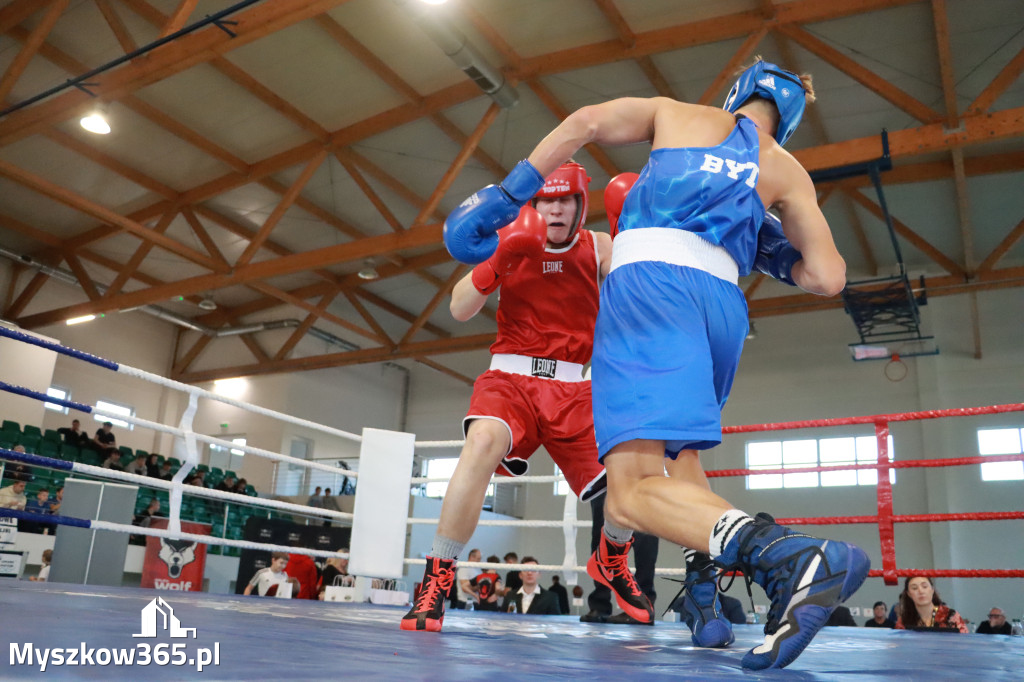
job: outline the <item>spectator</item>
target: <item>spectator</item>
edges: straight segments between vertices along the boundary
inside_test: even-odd
[[[33,477],[28,467],[22,464],[16,464],[9,467],[6,471],[6,476],[12,480],[28,482],[32,480]],[[26,454],[25,447],[19,444],[14,446],[13,451],[19,453]]]
[[[958,613],[943,603],[931,578],[920,576],[906,578],[900,598],[899,615],[894,629],[929,630],[952,630],[967,634],[968,630]]]
[[[988,619],[977,626],[976,633],[981,634],[997,634],[1008,635],[1012,634],[1012,625],[1006,621],[1005,611],[997,607],[992,607],[988,615]]]
[[[321,487],[317,486],[313,494],[309,496],[306,504],[311,507],[318,508],[323,508],[324,504],[324,498]]]
[[[218,491],[227,492],[234,492],[235,484],[235,479],[233,476],[227,475],[213,488]]]
[[[35,499],[30,501],[26,504],[25,511],[43,515],[51,515],[49,499],[49,490],[42,489],[37,492]],[[22,523],[23,529],[27,532],[45,534],[49,534],[53,524],[38,522]]]
[[[59,514],[63,496],[64,489],[63,485],[56,490],[55,496],[55,501],[50,503],[50,514]]]
[[[153,517],[158,515],[161,507],[161,503],[159,499],[154,497],[150,501],[146,509],[140,513],[134,516],[132,524],[137,526],[144,527],[150,527]]]
[[[169,481],[173,479],[174,474],[172,471],[172,466],[169,460],[165,460],[161,466],[157,477],[163,480]]]
[[[472,580],[478,576],[481,572],[480,568],[458,567],[457,572],[458,595],[459,601],[463,604],[476,603],[477,599],[476,589],[473,584]],[[480,562],[482,555],[480,550],[474,548],[468,553],[467,562]]]
[[[120,463],[120,453],[118,449],[114,447],[111,447],[104,450],[103,454],[105,458],[101,465],[102,468],[118,471],[124,471],[124,469]]]
[[[326,509],[326,510],[339,512],[341,511],[335,496],[333,496],[331,488],[327,488],[322,499],[322,508]],[[323,527],[331,527],[331,521],[329,520],[323,520]]]
[[[300,588],[298,581],[290,577],[284,572],[289,560],[289,554],[284,552],[272,552],[270,566],[258,570],[245,588],[243,594],[247,596],[252,594],[254,588],[259,596],[275,596],[279,585],[287,583],[292,584],[293,595],[297,595]]]
[[[548,591],[555,594],[558,600],[561,614],[564,615],[569,614],[569,602],[567,589],[560,583],[560,576],[556,574],[552,576],[552,584]]]
[[[500,576],[495,569],[481,569],[479,574],[470,580],[471,585],[475,588],[477,599],[476,607],[481,610],[498,611],[498,595],[504,591]],[[500,563],[499,557],[492,555],[487,558],[487,563]]]
[[[205,471],[199,470],[195,470],[184,482],[184,484],[200,487],[207,487],[205,481]]]
[[[37,576],[28,578],[30,581],[47,582],[50,570],[50,566],[52,559],[53,549],[47,549],[42,552],[42,566]]]
[[[516,591],[522,586],[522,582],[519,570],[511,570],[506,573],[506,578],[504,582],[505,588],[505,594]],[[505,564],[517,564],[519,560],[516,552],[508,552],[504,557]]]
[[[140,455],[128,466],[128,472],[140,476],[149,476],[149,471],[145,457]]]
[[[150,477],[159,478],[161,477],[159,460],[159,454],[150,454],[146,462],[146,475]]]
[[[96,433],[92,441],[92,447],[98,451],[104,452],[109,448],[117,449],[116,437],[112,432],[112,422],[104,422],[101,427]]]
[[[20,510],[25,510],[27,503],[27,497],[24,492],[26,485],[25,481],[16,480],[10,485],[0,489],[0,508]]]
[[[78,448],[86,447],[91,440],[86,433],[82,430],[79,419],[74,419],[70,427],[65,427],[58,429],[58,433],[61,434],[64,443]]]
[[[248,485],[246,479],[242,478],[236,482],[233,492],[240,494],[247,494],[247,489]]]
[[[543,590],[538,583],[539,577],[539,571],[529,569],[521,571],[522,585],[516,592],[507,595],[501,609],[507,612],[513,611],[520,614],[541,615],[560,615],[560,609],[556,595],[548,591]],[[523,557],[522,564],[538,564],[537,560],[531,556]]]
[[[834,627],[839,626],[856,627],[857,625],[850,611],[847,607],[841,605],[836,607],[824,625]]]
[[[342,582],[338,579],[348,576],[348,559],[339,557],[331,557],[326,560],[322,574],[320,583],[319,598],[323,600],[326,587]],[[349,554],[349,549],[347,548],[338,549],[338,554]]]
[[[879,601],[873,605],[873,617],[865,622],[865,627],[888,628],[894,628],[895,624],[887,615],[887,610],[885,602]]]

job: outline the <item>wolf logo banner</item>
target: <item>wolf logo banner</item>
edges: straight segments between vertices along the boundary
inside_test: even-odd
[[[148,537],[141,586],[163,590],[188,591],[201,591],[206,557],[206,544],[191,541]],[[182,522],[182,532],[207,535],[211,532],[211,525],[189,522]],[[154,519],[152,527],[166,527],[166,520]]]

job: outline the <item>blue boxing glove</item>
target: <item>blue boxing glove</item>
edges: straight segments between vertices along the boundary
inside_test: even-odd
[[[494,252],[499,242],[497,231],[517,218],[521,209],[543,186],[544,178],[528,160],[522,160],[499,185],[489,185],[473,194],[449,214],[443,229],[444,244],[452,257],[463,263],[475,265],[487,260]]]
[[[788,285],[797,286],[792,277],[792,270],[797,261],[803,258],[801,253],[789,242],[783,231],[781,221],[774,215],[766,212],[758,236],[757,253],[753,265],[754,269]]]

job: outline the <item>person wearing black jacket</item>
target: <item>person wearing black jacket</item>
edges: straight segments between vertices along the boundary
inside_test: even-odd
[[[525,613],[531,615],[561,615],[561,611],[557,596],[552,592],[544,589],[538,584],[539,574],[537,570],[522,570],[521,575],[523,584],[520,589],[506,596],[501,609],[506,612]],[[522,564],[538,564],[537,560],[531,556],[523,557]]]

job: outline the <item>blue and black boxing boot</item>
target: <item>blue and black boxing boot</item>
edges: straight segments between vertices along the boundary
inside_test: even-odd
[[[768,520],[765,515],[758,515],[753,521],[740,528],[715,560],[728,570],[737,568],[743,571],[747,580],[755,582],[764,588],[771,601],[764,630],[766,637],[762,644],[750,650],[742,660],[743,667],[750,669],[783,668],[795,660],[824,625],[835,608],[854,594],[866,578],[870,567],[869,557],[862,549],[850,543],[821,539],[799,533]]]
[[[731,622],[723,615],[717,581],[718,571],[711,557],[707,554],[695,552],[687,557],[683,604],[684,618],[691,630],[691,639],[695,646],[709,648],[719,648],[729,646],[735,639]]]

